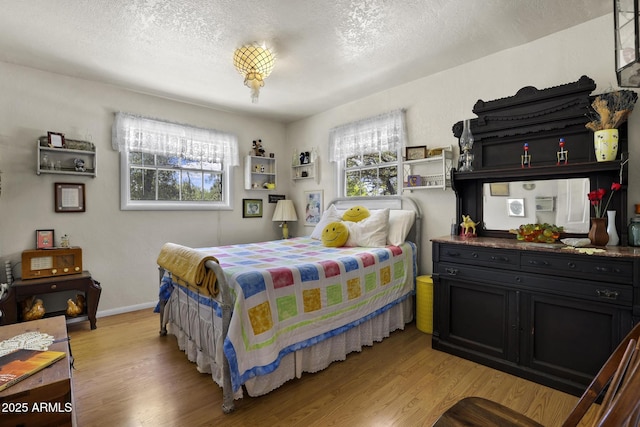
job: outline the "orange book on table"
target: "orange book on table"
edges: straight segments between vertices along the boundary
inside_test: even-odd
[[[58,361],[62,359],[66,356],[66,352],[19,349],[0,357],[0,391],[5,389],[23,380]]]

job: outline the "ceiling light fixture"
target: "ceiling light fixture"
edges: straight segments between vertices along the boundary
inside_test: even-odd
[[[233,61],[235,67],[241,75],[245,76],[244,84],[251,89],[251,98],[253,103],[258,103],[259,89],[264,86],[264,79],[268,77],[273,70],[275,59],[275,54],[265,46],[257,43],[251,43],[243,46],[235,50]]]

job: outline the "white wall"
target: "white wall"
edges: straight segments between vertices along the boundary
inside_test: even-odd
[[[324,188],[325,201],[336,195],[333,164],[328,163],[328,130],[335,126],[398,108],[406,108],[409,139],[409,145],[425,145],[432,147],[452,144],[457,148],[457,142],[452,133],[453,124],[463,119],[476,117],[471,110],[478,99],[487,101],[514,95],[521,87],[532,86],[541,89],[576,81],[583,75],[591,77],[597,84],[596,94],[616,88],[613,35],[613,16],[611,14],[522,46],[501,52],[444,72],[378,93],[292,124],[287,127],[287,140],[320,146],[322,183],[320,187],[308,182],[297,184],[295,196],[301,198],[301,189]],[[431,254],[430,239],[449,234],[451,221],[455,214],[455,195],[450,189],[445,192],[441,190],[415,190],[410,195],[418,200],[425,214],[422,259],[423,273],[431,273]],[[630,161],[632,165],[640,164],[640,111],[631,116],[629,123],[629,139]],[[640,171],[637,166],[629,169],[629,216],[634,203],[640,203]]]
[[[540,89],[575,81],[583,74],[593,78],[598,86],[596,93],[616,88],[613,49],[613,15],[608,15],[523,46],[498,53],[462,66],[369,96],[286,126],[276,123],[181,103],[0,62],[0,169],[3,173],[0,201],[0,260],[19,261],[22,250],[34,247],[34,230],[53,227],[58,235],[69,233],[72,244],[83,247],[85,265],[102,284],[103,292],[98,312],[107,313],[155,301],[157,297],[157,273],[155,261],[161,245],[167,240],[195,247],[273,239],[281,232],[270,220],[274,205],[268,205],[266,193],[243,190],[242,169],[235,170],[234,211],[213,212],[140,212],[119,210],[119,175],[118,155],[110,148],[112,116],[115,111],[124,111],[237,133],[244,154],[253,139],[262,138],[268,151],[275,151],[278,161],[278,193],[294,198],[300,214],[305,190],[324,189],[325,204],[336,195],[333,165],[328,163],[328,130],[335,126],[398,108],[406,108],[410,145],[440,146],[457,143],[450,130],[456,121],[473,117],[472,108],[478,99],[489,100],[513,95],[523,86],[534,86]],[[90,134],[99,151],[99,177],[92,179],[35,174],[35,139],[48,131],[64,132],[70,138],[82,139]],[[455,214],[455,197],[451,190],[420,190],[410,194],[419,201],[425,214],[422,258],[423,274],[431,272],[431,252],[429,239],[449,233],[451,221]],[[85,182],[87,193],[87,212],[79,214],[54,214],[53,209],[53,182]],[[319,185],[311,180],[291,182],[289,168],[293,153],[307,150],[318,146],[321,164]],[[630,160],[632,165],[640,164],[640,112],[630,118]],[[242,219],[241,206],[243,198],[264,198],[265,216],[261,219]],[[640,170],[635,166],[629,170],[629,204],[640,203]],[[292,235],[310,234],[311,230],[300,222],[291,224]]]
[[[233,185],[234,211],[120,211],[119,154],[111,149],[111,127],[115,111],[123,111],[235,133],[238,137],[242,156],[248,153],[252,140],[261,138],[267,151],[276,153],[276,158],[285,153],[284,145],[285,133],[283,124],[223,112],[122,90],[117,88],[0,62],[0,169],[2,173],[2,193],[0,197],[0,258],[2,269],[0,280],[4,281],[4,259],[19,263],[22,250],[35,248],[35,229],[55,229],[57,242],[62,234],[69,234],[72,245],[82,247],[84,265],[101,284],[103,289],[98,311],[103,313],[157,301],[158,275],[155,261],[163,243],[169,241],[191,246],[203,246],[274,239],[281,232],[271,220],[274,204],[267,204],[267,192],[244,191],[242,166],[235,168]],[[96,147],[98,159],[98,176],[93,178],[46,174],[36,175],[36,139],[48,131],[63,132],[70,139],[84,139],[90,136]],[[86,213],[53,213],[53,182],[83,182],[86,186]],[[260,219],[242,219],[242,198],[263,198],[265,215]],[[289,179],[281,179],[276,193],[288,195]],[[278,165],[280,176],[288,176],[289,158]],[[14,273],[19,276],[20,266],[15,266]]]

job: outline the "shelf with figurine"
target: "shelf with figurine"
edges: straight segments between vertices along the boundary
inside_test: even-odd
[[[445,189],[451,186],[450,174],[453,164],[453,154],[451,146],[428,149],[422,146],[420,147],[407,147],[407,153],[406,158],[403,162],[404,175],[406,178],[403,183],[403,190],[410,191],[424,189]]]
[[[64,134],[59,133],[49,132],[47,136],[43,136],[38,139],[37,146],[37,150],[36,173],[39,175],[44,173],[49,174],[60,174],[95,177],[97,173],[97,158],[94,144],[88,141],[84,141],[65,139]]]
[[[298,155],[294,154],[291,169],[291,176],[293,181],[312,179],[318,182],[318,157],[315,148],[310,151],[303,151]]]
[[[277,174],[276,173],[276,161],[274,153],[267,154],[262,144],[262,140],[258,139],[253,141],[252,147],[249,153],[245,158],[245,190],[259,190],[266,191],[276,189]]]

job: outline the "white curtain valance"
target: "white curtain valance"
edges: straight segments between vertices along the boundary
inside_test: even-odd
[[[191,160],[198,160],[213,161],[219,159],[229,166],[237,166],[239,162],[237,137],[233,134],[219,131],[180,124],[124,113],[118,112],[115,117],[112,132],[112,148],[117,151],[137,151],[147,153],[160,154],[166,156],[179,156]]]
[[[394,152],[406,146],[406,135],[405,110],[401,109],[336,127],[329,131],[329,161],[334,162],[340,162],[352,156],[364,153],[390,151]]]

